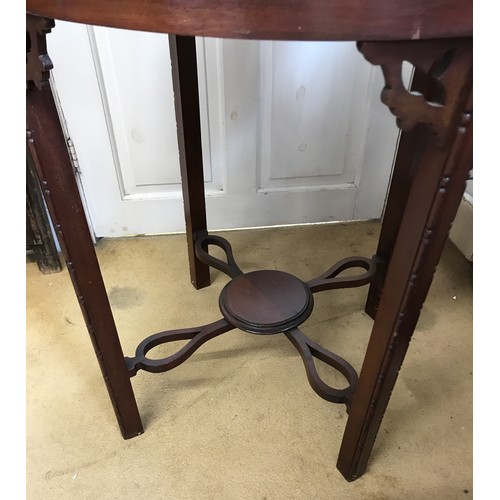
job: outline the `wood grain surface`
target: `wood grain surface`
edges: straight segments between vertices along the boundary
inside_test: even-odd
[[[78,0],[27,0],[26,5],[27,12],[45,17],[88,24],[155,32],[162,32],[183,35],[246,39],[277,40],[398,40],[460,37],[472,35],[472,0],[292,0]]]

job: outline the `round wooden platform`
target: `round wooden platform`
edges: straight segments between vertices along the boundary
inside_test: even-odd
[[[241,330],[257,334],[275,334],[288,330],[301,324],[309,317],[313,308],[313,296],[308,287],[298,278],[288,273],[271,270],[263,270],[248,273],[236,277],[225,286],[221,293],[219,300],[219,307],[226,320]]]

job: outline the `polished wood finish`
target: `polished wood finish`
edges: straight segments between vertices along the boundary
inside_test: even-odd
[[[124,438],[130,438],[142,433],[143,429],[131,385],[123,358],[123,354],[107,295],[80,198],[71,163],[67,152],[62,131],[50,88],[46,87],[42,90],[27,91],[27,125],[29,133],[28,142],[33,156],[48,208],[66,263],[108,390]]]
[[[412,187],[388,270],[383,291],[356,392],[354,396],[337,465],[347,480],[354,480],[363,474],[387,405],[428,291],[451,225],[461,199],[472,160],[472,123],[464,131],[459,133],[450,148],[440,149],[427,140],[422,146],[426,149],[419,166],[419,170]]]
[[[223,288],[219,301],[219,307],[224,317],[230,322],[242,330],[252,333],[261,334],[276,334],[288,330],[301,324],[310,316],[313,308],[313,296],[306,284],[291,274],[274,270],[261,270],[237,276]]]
[[[388,266],[387,273],[371,336],[354,396],[337,464],[345,479],[354,480],[364,473],[381,422],[424,302],[449,231],[465,188],[465,184],[472,164],[472,42],[456,40],[456,59],[452,59],[444,73],[448,72],[455,76],[453,80],[445,78],[449,90],[445,104],[453,109],[446,111],[456,117],[443,133],[449,140],[444,146],[435,133],[435,127],[430,124],[418,144],[422,152],[417,164],[397,236]],[[365,54],[377,61],[391,59],[394,53],[385,44],[371,44]],[[430,53],[440,54],[442,46],[438,40]]]
[[[422,39],[472,36],[472,0],[300,0],[140,0],[57,0],[26,0],[27,11],[40,16],[89,24],[146,31],[162,32],[182,35],[271,40],[279,39],[296,40],[377,40]]]
[[[27,145],[31,153],[44,196],[81,309],[116,415],[123,437],[130,438],[142,433],[143,429],[108,298],[91,237],[66,144],[51,90],[48,85],[39,85],[39,77],[44,74],[37,71],[27,74],[27,82],[30,83],[26,98]],[[42,26],[44,32],[50,29],[50,23],[40,23],[40,19],[27,16],[27,27],[32,39],[39,35]]]
[[[213,323],[199,327],[159,332],[148,337],[141,342],[136,349],[135,357],[131,358],[127,357],[125,359],[129,372],[130,376],[135,376],[138,370],[142,370],[153,373],[161,373],[172,369],[178,366],[185,361],[200,347],[209,340],[234,329],[234,326],[228,323],[224,318]],[[179,341],[180,340],[190,340],[179,351],[163,359],[150,359],[146,356],[148,352],[156,346],[171,342]]]
[[[335,403],[344,403],[349,411],[352,397],[358,382],[358,375],[354,368],[345,360],[336,354],[324,348],[309,338],[301,331],[297,328],[292,328],[284,333],[296,348],[303,360],[308,380],[314,391],[321,397],[327,401]],[[314,358],[316,358],[340,372],[346,379],[348,383],[347,387],[340,389],[333,388],[325,383],[319,375],[314,362]]]
[[[375,319],[383,288],[387,271],[387,264],[391,259],[393,250],[400,227],[402,219],[415,173],[423,153],[421,145],[425,139],[427,128],[425,124],[419,123],[411,130],[406,132],[402,131],[400,137],[386,204],[384,211],[381,230],[376,253],[377,263],[376,273],[371,282],[365,306],[365,312]],[[424,71],[415,67],[410,91],[426,95],[433,100],[438,98],[434,80],[429,78]]]
[[[372,42],[358,43],[358,47],[368,61],[381,67],[386,84],[381,93],[381,100],[395,116],[398,127],[405,131],[412,130],[419,122],[424,124],[432,131],[436,144],[445,145],[454,137],[461,110],[458,105],[463,99],[467,87],[462,79],[467,77],[469,81],[472,77],[469,73],[472,63],[472,56],[470,50],[470,38],[426,41]],[[432,94],[428,95],[407,91],[402,78],[402,64],[404,60],[412,64],[431,82]]]
[[[373,260],[362,257],[349,257],[338,262],[324,274],[305,283],[291,274],[274,270],[255,271],[245,274],[237,265],[229,242],[220,236],[205,235],[197,237],[196,250],[199,260],[233,278],[223,289],[219,298],[219,305],[224,318],[213,323],[199,327],[161,332],[147,337],[137,346],[135,358],[125,358],[130,376],[134,376],[139,369],[155,373],[168,371],[185,361],[202,345],[210,339],[237,328],[253,334],[266,335],[283,333],[295,347],[303,360],[308,380],[314,391],[326,401],[343,404],[349,409],[358,379],[357,372],[345,359],[319,345],[297,328],[309,317],[313,309],[313,293],[328,290],[363,286],[368,284],[375,273],[376,265]],[[346,378],[348,385],[340,390],[324,382],[316,369],[314,358],[318,359],[338,371]],[[163,359],[148,359],[147,352],[156,346],[179,340],[189,340],[179,351]],[[209,254],[210,246],[216,246],[222,249],[226,255],[227,263]],[[367,271],[359,275],[338,276],[346,270],[359,267]]]
[[[302,356],[311,387],[326,400],[346,403],[349,416],[336,466],[349,482],[364,474],[375,439],[465,186],[472,159],[472,2],[468,0],[386,0],[355,2],[348,0],[223,0],[216,2],[205,0],[92,0],[72,1],[27,0],[27,10],[38,15],[85,23],[170,33],[182,169],[191,268],[195,286],[207,285],[207,266],[215,267],[236,280],[245,279],[224,239],[206,234],[195,52],[193,35],[280,40],[357,40],[361,52],[370,63],[381,66],[386,84],[380,97],[396,117],[396,123],[403,131],[377,254],[372,260],[356,257],[339,262],[323,275],[305,284],[311,292],[372,283],[366,309],[375,321],[358,382],[347,362],[312,342],[295,325],[284,332]],[[124,436],[129,437],[143,431],[129,379],[137,370],[164,371],[178,365],[207,340],[235,327],[227,319],[199,328],[161,332],[142,341],[134,358],[124,359],[83,212],[47,81],[51,63],[43,52],[35,58],[28,53],[28,141],[36,158],[38,172],[60,241]],[[350,383],[345,394],[324,384],[315,370],[313,358],[321,359],[342,372]],[[180,339],[190,340],[180,352],[163,360],[149,360],[144,356],[152,346]],[[51,28],[50,20],[30,18],[30,46],[44,49],[44,36]],[[402,61],[410,61],[416,68],[416,76],[427,83],[408,91],[401,80]],[[227,263],[208,254],[210,244],[224,249]],[[367,272],[348,279],[338,274],[351,267],[360,267]]]
[[[401,133],[396,160],[394,165],[392,177],[376,253],[378,260],[376,275],[370,285],[365,308],[365,312],[375,319],[384,285],[388,263],[391,259],[393,250],[400,227],[402,218],[415,172],[423,152],[421,148],[422,138],[427,132],[425,125],[420,124],[411,131]]]
[[[210,285],[210,279],[209,266],[198,259],[195,252],[196,235],[200,233],[205,234],[207,229],[205,200],[200,111],[198,85],[196,49],[195,41],[193,37],[170,35],[169,40],[175,107],[181,176],[184,205],[190,274],[192,283],[197,290]]]

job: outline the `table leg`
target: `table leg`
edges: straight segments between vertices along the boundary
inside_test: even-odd
[[[450,228],[461,200],[472,161],[472,123],[471,108],[472,48],[470,42],[458,41],[451,60],[441,74],[447,93],[447,105],[436,107],[398,87],[397,80],[400,76],[400,61],[411,56],[430,71],[434,68],[432,56],[449,52],[448,44],[429,42],[410,42],[390,44],[367,44],[362,51],[370,62],[382,65],[387,84],[382,99],[398,117],[398,124],[404,128],[408,122],[428,123],[430,127],[419,143],[421,154],[415,167],[415,171],[395,240],[372,332],[356,389],[353,398],[337,464],[338,468],[347,480],[352,481],[363,474],[385,411],[430,285]]]
[[[172,64],[172,71],[180,161],[188,250],[191,281],[195,288],[199,289],[210,285],[210,276],[209,267],[198,259],[195,252],[196,235],[201,234],[205,235],[207,231],[204,184],[198,82],[195,37],[169,35],[170,52]]]
[[[422,154],[421,145],[426,133],[426,128],[425,124],[420,124],[410,131],[402,131],[398,146],[387,200],[376,254],[377,270],[370,285],[364,311],[373,319],[375,318],[383,288],[388,264],[391,258],[394,246],[399,230],[402,218],[417,165],[418,165]],[[420,93],[429,96],[436,92],[426,74],[415,68],[411,87],[411,91]]]
[[[54,100],[48,81],[49,71],[52,66],[45,49],[45,34],[49,32],[54,23],[50,20],[27,15],[28,61],[27,70],[27,140],[44,196],[93,345],[110,396],[123,437],[130,438],[142,433],[143,429],[131,383],[90,233]]]
[[[365,306],[365,311],[373,320],[375,318],[384,286],[388,265],[391,259],[395,243],[401,224],[402,217],[408,197],[416,166],[418,165],[421,154],[419,147],[422,138],[426,131],[424,126],[420,125],[408,132],[402,132],[399,143],[388,196],[376,253],[377,271],[370,286]]]

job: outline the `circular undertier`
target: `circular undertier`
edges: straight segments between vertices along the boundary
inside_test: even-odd
[[[256,334],[275,334],[288,330],[301,324],[309,317],[313,308],[313,297],[311,292],[304,282],[289,273],[271,270],[263,270],[248,273],[236,277],[225,286],[221,293],[219,300],[219,307],[225,319],[239,329]]]

